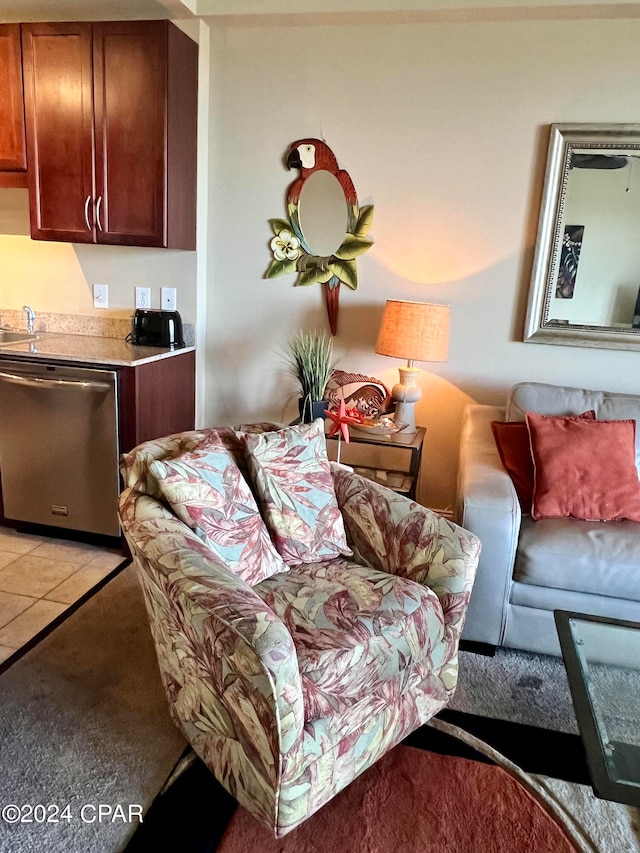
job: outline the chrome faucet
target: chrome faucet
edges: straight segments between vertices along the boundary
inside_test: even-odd
[[[27,320],[27,330],[29,334],[34,334],[35,311],[30,307],[26,305],[22,307],[26,314]]]

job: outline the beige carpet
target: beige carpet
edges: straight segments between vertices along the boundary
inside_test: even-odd
[[[38,645],[0,675],[0,805],[51,804],[48,815],[58,817],[58,823],[10,823],[0,820],[0,852],[107,853],[123,850],[138,824],[115,820],[97,821],[97,805],[121,806],[128,818],[130,804],[147,810],[181,756],[186,744],[169,719],[141,594],[132,567],[126,568]],[[67,804],[69,819],[59,817],[54,808],[64,809]]]

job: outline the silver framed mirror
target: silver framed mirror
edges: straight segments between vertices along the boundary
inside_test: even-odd
[[[551,124],[545,177],[523,341],[528,342],[619,349],[640,349],[640,124]]]

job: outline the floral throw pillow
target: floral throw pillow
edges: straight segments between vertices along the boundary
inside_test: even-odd
[[[246,458],[262,508],[263,515],[277,550],[289,565],[320,561],[353,554],[347,545],[344,523],[338,505],[327,455],[323,421],[319,419],[311,423],[270,432],[243,436]]]
[[[152,461],[150,468],[157,481],[160,492],[178,518],[200,536],[224,564],[248,584],[253,585],[277,573],[289,570],[275,549],[251,491],[234,460],[231,449],[209,443],[206,448],[171,459]]]

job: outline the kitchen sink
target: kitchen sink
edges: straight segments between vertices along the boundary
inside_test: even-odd
[[[0,346],[4,345],[34,341],[38,339],[38,335],[20,331],[16,331],[0,330]]]

